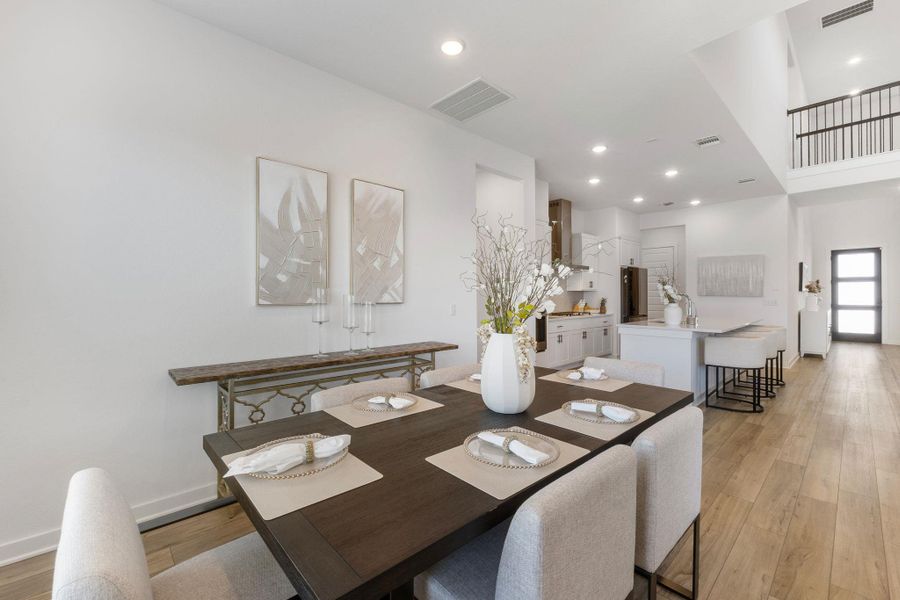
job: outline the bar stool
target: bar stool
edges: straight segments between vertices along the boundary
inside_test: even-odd
[[[766,338],[754,336],[722,336],[705,337],[704,357],[706,376],[705,406],[735,412],[758,413],[764,410],[761,404],[762,388],[761,372],[767,365]],[[732,369],[734,373],[739,369],[750,371],[753,375],[751,395],[734,391],[726,393],[725,386],[726,369]],[[717,399],[729,400],[750,405],[747,409],[711,404],[709,399],[713,396]],[[714,392],[709,391],[709,367],[715,368],[716,376],[716,386]],[[720,393],[719,376],[720,368],[722,372],[722,388]]]
[[[741,330],[725,333],[724,336],[745,337],[756,337],[765,339],[766,357],[763,380],[764,384],[765,397],[772,398],[776,396],[775,391],[777,363],[778,357],[778,334],[773,331],[762,331],[748,332]],[[747,388],[752,386],[752,382],[741,379],[742,371],[738,369],[733,375],[732,383],[733,387]]]
[[[763,331],[776,333],[778,341],[778,352],[777,375],[775,378],[775,384],[780,387],[786,386],[784,379],[784,354],[786,350],[787,332],[786,328],[782,326],[768,325],[752,325],[739,330],[741,331],[754,332]]]

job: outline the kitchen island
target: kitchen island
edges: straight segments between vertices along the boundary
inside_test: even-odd
[[[697,326],[689,327],[685,325],[670,326],[659,320],[653,320],[624,323],[618,325],[620,359],[652,363],[663,366],[665,370],[665,387],[694,392],[695,401],[702,399],[704,392],[704,378],[703,341],[707,336],[731,332],[758,322],[744,320],[721,318],[704,318],[698,320]]]

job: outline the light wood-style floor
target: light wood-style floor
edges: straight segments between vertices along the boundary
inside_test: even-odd
[[[766,401],[766,412],[754,416],[707,409],[705,421],[701,551],[701,600],[771,599],[900,600],[900,346],[836,344],[827,360],[808,357],[786,372],[787,388],[779,390],[777,399]],[[147,533],[143,537],[152,574],[253,530],[240,508],[234,505]],[[0,568],[0,599],[49,599],[53,553]],[[689,586],[690,549],[688,535],[663,568],[664,574]]]

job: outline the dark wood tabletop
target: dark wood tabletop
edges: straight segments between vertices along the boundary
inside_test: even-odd
[[[355,429],[322,411],[204,436],[204,448],[221,474],[227,470],[220,457],[282,437],[316,432],[328,435],[352,434],[351,453],[384,475],[380,480],[267,522],[261,518],[234,478],[227,479],[229,486],[302,598],[321,600],[344,599],[377,599],[405,585],[417,574],[513,514],[519,505],[531,494],[612,445],[631,442],[642,430],[694,400],[690,392],[637,384],[609,393],[563,383],[537,379],[535,401],[524,414],[504,415],[489,411],[477,394],[444,385],[414,392],[418,395],[442,403],[445,407]],[[427,462],[425,458],[461,444],[468,435],[479,430],[517,425],[590,450],[589,454],[508,499],[498,500]],[[629,429],[615,439],[605,441],[534,420],[569,401],[586,398],[607,400],[656,413],[653,417]],[[536,369],[538,378],[552,370]]]
[[[274,374],[325,367],[351,365],[381,359],[396,358],[457,349],[459,345],[441,342],[430,341],[377,347],[355,355],[347,355],[343,352],[334,352],[322,357],[307,355],[275,358],[170,369],[169,374],[173,381],[180,386],[239,378]]]

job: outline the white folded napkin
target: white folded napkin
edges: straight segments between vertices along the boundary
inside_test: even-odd
[[[603,416],[620,423],[629,421],[634,418],[636,412],[630,409],[607,405],[603,405],[601,408],[601,412]]]
[[[634,417],[636,413],[630,409],[617,407],[608,405],[600,405],[588,402],[578,402],[574,401],[570,403],[571,410],[576,411],[597,414],[598,406],[600,407],[600,414],[605,417],[617,422],[625,422],[629,421]]]
[[[599,369],[588,367],[583,367],[579,369],[579,370],[585,380],[599,380],[607,378],[604,369]]]
[[[577,381],[582,379],[583,377],[583,373],[579,370],[574,370],[566,376],[566,378],[572,380]]]
[[[515,455],[532,465],[537,464],[549,459],[548,455],[525,444],[516,440],[514,440],[509,443],[508,449]],[[487,431],[483,431],[478,434],[479,439],[496,446],[502,448],[506,437],[496,433]]]
[[[289,442],[274,446],[265,450],[237,458],[228,464],[229,469],[225,476],[230,476],[253,473],[265,473],[271,475],[277,475],[306,462],[306,444],[302,442]],[[334,455],[348,447],[351,441],[351,436],[345,434],[314,441],[314,453],[315,459],[323,459]]]
[[[470,374],[469,379],[473,381],[481,381],[482,377],[481,373],[475,373],[471,375]]]
[[[375,404],[389,404],[392,408],[400,410],[412,405],[416,402],[405,398],[394,396],[387,398],[384,396],[376,396],[369,399],[368,402]]]

